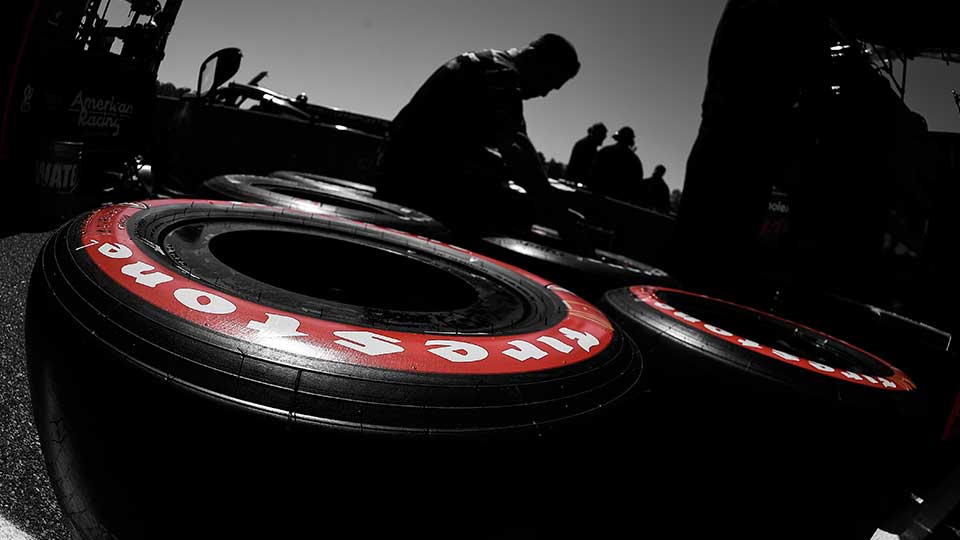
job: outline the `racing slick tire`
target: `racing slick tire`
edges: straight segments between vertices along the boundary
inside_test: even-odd
[[[232,200],[278,206],[322,214],[334,215],[385,226],[440,240],[450,239],[450,233],[444,225],[427,215],[411,208],[374,198],[362,192],[336,185],[316,182],[309,184],[299,181],[263,176],[231,174],[214,177],[203,182],[206,195]]]
[[[531,271],[573,291],[591,302],[598,302],[607,291],[615,288],[633,285],[655,285],[678,288],[679,283],[665,271],[623,255],[600,249],[595,250],[595,256],[580,255],[537,240],[506,236],[492,236],[465,243],[469,248]]]
[[[269,176],[279,178],[300,182],[306,185],[327,184],[350,189],[370,196],[375,197],[377,191],[375,186],[345,179],[312,173],[306,172],[281,170],[272,172]]]
[[[33,269],[26,313],[27,365],[41,447],[59,504],[82,538],[300,537],[319,533],[406,537],[484,537],[484,533],[519,524],[564,521],[554,516],[557,497],[579,497],[581,488],[596,492],[631,469],[633,461],[614,453],[632,433],[636,391],[644,379],[643,363],[631,341],[595,307],[567,291],[522,270],[434,240],[338,217],[237,202],[166,199],[106,206],[68,221],[45,243]]]
[[[890,504],[904,494],[917,463],[935,442],[916,422],[926,414],[925,398],[906,373],[875,355],[809,327],[736,303],[684,290],[652,286],[632,286],[609,291],[598,305],[632,336],[647,363],[651,396],[643,410],[652,437],[671,439],[688,448],[708,450],[699,458],[705,477],[716,473],[721,479],[712,483],[730,487],[717,496],[730,498],[731,513],[748,506],[755,519],[749,527],[782,529],[787,522],[798,526],[786,532],[804,538],[824,533],[837,538],[859,538]],[[797,512],[814,500],[815,512]],[[720,467],[731,472],[715,473]]]
[[[609,291],[599,304],[606,314],[626,328],[647,360],[652,386],[700,405],[708,402],[719,410],[728,407],[742,422],[761,421],[776,413],[792,419],[786,432],[815,438],[819,432],[829,436],[856,436],[887,432],[911,433],[910,423],[925,410],[924,398],[909,375],[878,356],[815,329],[766,312],[694,292],[655,286],[630,286]],[[771,428],[763,436],[775,433]]]
[[[960,356],[952,345],[953,336],[949,332],[931,325],[904,309],[896,311],[857,299],[794,284],[759,290],[744,299],[757,308],[817,329],[882,358],[907,372],[927,401],[929,430],[945,439],[952,418],[956,416],[957,397],[960,390]]]

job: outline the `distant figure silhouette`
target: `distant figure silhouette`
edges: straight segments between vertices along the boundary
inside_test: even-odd
[[[631,127],[623,127],[611,136],[616,142],[601,148],[597,153],[593,168],[591,188],[595,193],[616,198],[624,198],[632,185],[638,184],[643,178],[643,169],[641,161],[635,153],[635,134]]]
[[[597,154],[597,150],[607,137],[608,130],[604,124],[598,122],[588,128],[587,135],[576,142],[572,150],[566,170],[565,179],[585,184],[589,184],[590,177],[592,172],[592,166]]]
[[[658,164],[655,168],[651,177],[644,179],[641,183],[637,202],[642,205],[653,209],[665,214],[670,213],[670,191],[668,186],[663,178],[666,170],[664,165]]]
[[[427,79],[393,121],[378,161],[377,192],[386,199],[419,209],[437,218],[456,231],[473,234],[485,231],[525,228],[535,219],[562,227],[573,217],[552,192],[537,152],[527,135],[522,106],[523,100],[545,96],[576,75],[580,65],[574,47],[561,36],[547,33],[523,48],[465,52],[443,64]],[[504,186],[511,179],[527,191],[524,197]]]

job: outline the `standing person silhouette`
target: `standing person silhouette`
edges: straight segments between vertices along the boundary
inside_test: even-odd
[[[663,178],[666,170],[665,165],[659,164],[654,169],[652,176],[643,180],[640,186],[638,201],[641,205],[651,208],[665,214],[670,213],[670,191],[668,186]]]
[[[422,85],[394,119],[378,160],[378,193],[386,199],[419,209],[437,218],[457,233],[473,235],[491,232],[525,230],[534,222],[551,224],[564,231],[576,231],[582,227],[552,191],[534,145],[528,137],[522,107],[523,100],[544,96],[560,88],[578,72],[580,65],[576,50],[570,42],[557,34],[545,34],[523,48],[471,51],[459,55],[439,67]],[[504,186],[511,179],[526,191],[524,197]]]
[[[635,135],[633,129],[627,126],[622,128],[612,135],[615,142],[600,149],[594,162],[591,187],[595,194],[617,198],[625,198],[632,187],[637,186],[643,179],[644,175],[641,161],[635,152]]]
[[[602,145],[607,136],[608,130],[604,124],[598,122],[588,128],[587,135],[576,142],[573,147],[566,170],[565,179],[589,185],[593,163],[596,157],[598,148]]]
[[[881,289],[875,281],[882,247],[884,220],[894,179],[890,163],[902,134],[914,131],[904,127],[911,114],[887,82],[859,54],[842,30],[872,21],[862,15],[875,12],[878,22],[891,22],[894,16],[863,2],[831,2],[824,0],[727,0],[710,49],[700,127],[689,156],[669,262],[670,271],[689,286],[727,295],[754,290],[768,277],[782,276],[794,283],[804,282],[818,289],[832,289],[855,297]],[[759,249],[758,240],[774,187],[791,190],[794,245],[770,253]]]

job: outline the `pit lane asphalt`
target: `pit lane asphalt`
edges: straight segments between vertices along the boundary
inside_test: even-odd
[[[143,195],[113,190],[78,189],[72,194],[58,194],[37,190],[30,181],[3,168],[0,172],[0,180],[5,188],[2,197],[5,202],[4,212],[0,212],[0,540],[23,539],[24,533],[37,540],[71,540],[70,528],[57,503],[44,464],[32,412],[32,403],[27,381],[24,340],[24,315],[31,272],[36,258],[44,242],[59,227],[76,216],[107,203],[140,199]]]
[[[38,539],[53,540],[66,540],[70,538],[69,530],[57,504],[44,465],[31,408],[31,399],[27,381],[24,342],[24,312],[32,265],[45,240],[52,234],[53,224],[50,230],[31,232],[0,232],[0,306],[0,422],[0,530],[4,519],[22,531]]]
[[[25,187],[29,183],[4,175],[11,189],[6,195],[7,209],[0,217],[0,540],[15,539],[34,538],[38,540],[69,540],[71,536],[69,526],[58,505],[44,465],[32,412],[32,403],[27,380],[24,338],[24,316],[31,271],[36,258],[43,244],[59,226],[78,214],[104,203],[100,196],[84,194],[60,195],[38,194]]]

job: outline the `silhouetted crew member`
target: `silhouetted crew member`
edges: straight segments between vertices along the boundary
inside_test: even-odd
[[[393,121],[378,161],[378,193],[384,198],[423,210],[450,226],[470,233],[528,226],[536,218],[569,219],[564,208],[556,204],[535,147],[528,138],[522,108],[522,100],[546,96],[550,91],[558,89],[578,72],[580,66],[575,49],[566,39],[554,34],[545,34],[522,49],[472,51],[460,54],[436,70],[420,88]],[[521,185],[529,196],[521,197],[504,186],[511,179]]]
[[[576,142],[573,147],[566,170],[565,178],[572,181],[589,184],[593,163],[597,154],[597,150],[606,138],[608,130],[603,123],[596,123],[588,128],[587,135]]]
[[[600,149],[594,162],[591,187],[595,193],[616,198],[625,198],[632,187],[636,187],[643,179],[644,175],[641,161],[635,152],[635,134],[631,127],[623,127],[611,136],[616,142]]]
[[[642,205],[653,209],[665,214],[670,212],[670,193],[669,188],[663,177],[666,170],[662,164],[658,164],[655,168],[651,177],[644,179],[641,184],[638,202]]]
[[[824,0],[729,0],[722,14],[710,50],[700,129],[689,156],[675,232],[670,271],[690,286],[750,290],[760,275],[792,275],[794,280],[821,287],[862,287],[875,273],[881,248],[886,195],[893,181],[889,163],[906,109],[883,78],[861,61],[837,63],[852,56],[856,44],[845,50],[839,30],[870,21],[896,17],[863,2],[835,2]],[[774,185],[792,192],[796,248],[769,253],[758,249],[758,239]]]

